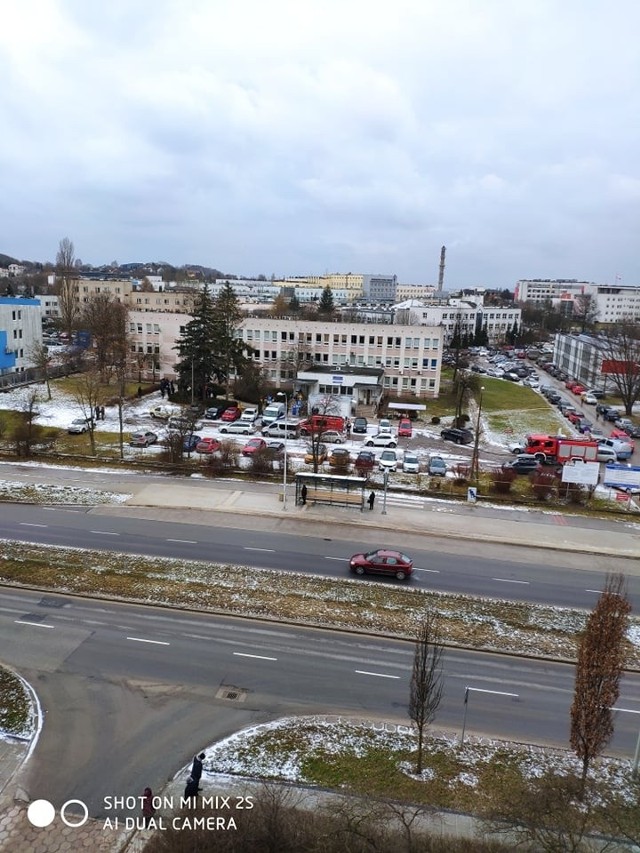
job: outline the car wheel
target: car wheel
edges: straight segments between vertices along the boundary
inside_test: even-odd
[[[342,443],[342,439],[338,438],[335,440],[335,444],[340,444]]]
[[[221,427],[220,430],[221,433],[227,433],[227,428],[223,427]]]
[[[406,576],[405,572],[401,571],[397,571],[395,575],[398,580],[403,580],[407,577]]]
[[[367,443],[366,441],[366,446],[371,447],[375,446],[373,441],[368,441]]]
[[[457,445],[461,445],[462,443],[462,439],[458,438],[457,438],[455,442]]]
[[[354,571],[355,571],[356,574],[361,576],[364,575],[365,571],[364,567],[360,566],[356,566]]]
[[[391,442],[388,446],[391,448],[395,448],[397,446],[395,442]]]

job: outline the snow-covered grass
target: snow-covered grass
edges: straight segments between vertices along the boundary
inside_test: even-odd
[[[50,505],[56,504],[94,506],[101,504],[114,504],[126,502],[132,495],[125,493],[118,493],[74,486],[50,484],[33,484],[14,481],[0,480],[0,501],[8,501]]]

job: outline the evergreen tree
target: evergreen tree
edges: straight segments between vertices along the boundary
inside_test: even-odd
[[[289,302],[289,309],[290,313],[297,314],[300,310],[300,302],[298,298],[295,293],[294,293]]]
[[[228,397],[231,372],[241,375],[250,362],[250,356],[256,351],[236,334],[244,318],[235,292],[227,280],[214,303],[215,322],[217,327],[216,348],[218,355],[218,361],[215,372],[218,382],[226,386]]]
[[[185,326],[184,330],[175,347],[179,354],[179,361],[175,366],[178,376],[178,387],[183,394],[193,386],[194,397],[205,400],[207,387],[215,376],[223,371],[218,346],[218,325],[216,321],[214,302],[206,286],[194,299],[192,318]]]
[[[322,292],[318,306],[318,313],[319,313],[328,317],[334,314],[335,307],[332,290],[330,286],[326,285]]]

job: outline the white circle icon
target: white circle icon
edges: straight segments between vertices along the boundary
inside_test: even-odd
[[[64,803],[60,810],[60,817],[65,825],[72,828],[77,828],[82,826],[88,820],[88,809],[86,805],[82,800],[72,799]],[[76,822],[68,820],[66,814],[67,806],[74,805],[80,806],[84,814],[82,816],[74,815]]]
[[[54,819],[55,815],[55,808],[50,802],[44,799],[39,799],[30,803],[27,810],[27,815],[28,819],[32,825],[41,828],[50,825]]]

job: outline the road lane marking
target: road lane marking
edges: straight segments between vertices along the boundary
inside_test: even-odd
[[[93,534],[119,536],[120,534],[116,532],[107,531],[93,530],[88,531]]]
[[[49,526],[45,524],[35,523],[20,522],[19,524],[22,526],[29,526],[34,527],[45,528]]]
[[[416,572],[436,573],[440,573],[440,570],[433,570],[421,568],[416,568],[414,567],[413,571]]]
[[[589,589],[584,590],[589,593],[591,593],[598,594],[598,595],[602,594],[603,590]]]
[[[245,653],[233,652],[233,655],[264,660],[277,661],[277,658],[253,654]]]
[[[530,582],[526,581],[510,579],[501,578],[493,577],[492,580],[500,582],[512,583],[517,584],[530,585]]]
[[[30,625],[35,627],[46,628],[53,628],[56,626],[44,624],[31,622],[26,620],[14,620],[15,624],[21,624]]]
[[[337,561],[344,562],[350,558],[344,557],[335,557],[325,556],[325,559]]]
[[[190,540],[178,539],[168,538],[164,541],[177,543],[192,544],[197,544],[199,543],[195,540]]]
[[[156,644],[168,646],[171,643],[163,641],[158,641],[147,639],[128,636],[125,638],[128,640],[139,642],[152,644]]]
[[[244,546],[244,550],[256,551],[263,552],[275,552],[275,549],[267,548],[254,547]]]
[[[401,677],[396,675],[391,675],[367,671],[355,670],[355,673],[390,679],[398,679]]]

